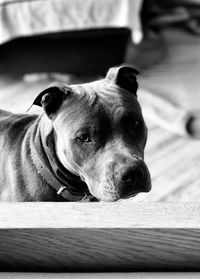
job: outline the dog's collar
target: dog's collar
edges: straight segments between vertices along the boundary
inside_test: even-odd
[[[30,147],[32,160],[38,172],[49,186],[51,186],[58,193],[56,194],[61,196],[68,201],[88,201],[93,199],[93,196],[90,194],[86,184],[78,177],[66,170],[62,165],[57,158],[54,145],[52,142],[52,135],[49,135],[47,142],[47,146],[42,145],[42,141],[38,134],[33,141],[33,143]],[[40,155],[40,151],[44,155],[42,156]]]
[[[37,153],[36,150],[32,150],[32,159],[37,169],[37,171],[42,177],[49,186],[56,190],[58,196],[59,195],[60,195],[65,199],[69,201],[78,201],[83,200],[88,196],[84,193],[80,193],[76,191],[76,192],[71,189],[67,183],[65,185],[60,182],[44,164],[44,162]]]

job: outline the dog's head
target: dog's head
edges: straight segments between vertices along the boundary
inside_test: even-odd
[[[105,79],[85,84],[68,86],[69,85],[51,87],[41,92],[34,102],[34,104],[42,106],[52,125],[56,135],[56,141],[55,143],[57,155],[59,159],[66,169],[79,176],[85,181],[91,193],[98,199],[104,201],[115,201],[121,198],[128,198],[134,196],[140,192],[148,192],[151,187],[149,170],[143,160],[145,147],[147,136],[147,130],[137,98],[137,91],[138,85],[136,80],[137,70],[128,67],[110,68]]]

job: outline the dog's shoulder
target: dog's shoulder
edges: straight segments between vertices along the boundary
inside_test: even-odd
[[[5,110],[0,109],[0,122],[10,117],[13,113],[10,112]]]
[[[28,114],[16,114],[8,111],[2,110],[0,110],[0,138],[6,138],[9,142],[12,141],[16,141],[24,135],[29,127],[37,120],[39,116],[38,115]]]

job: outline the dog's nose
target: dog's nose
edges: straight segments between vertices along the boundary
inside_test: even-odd
[[[142,180],[143,173],[139,167],[135,166],[134,167],[130,167],[121,171],[119,174],[119,180],[129,183],[134,183],[140,180],[141,178]]]
[[[141,167],[136,164],[132,166],[127,168],[123,168],[119,171],[118,176],[119,181],[122,181],[126,183],[130,183],[136,185],[141,181],[144,180],[144,172]]]
[[[149,173],[145,167],[140,165],[141,164],[134,163],[133,165],[126,167],[121,168],[116,175],[116,181],[120,189],[121,195],[123,196],[127,196],[132,194],[136,194],[140,192],[147,192],[151,189],[149,189],[150,185],[149,186],[150,180]]]

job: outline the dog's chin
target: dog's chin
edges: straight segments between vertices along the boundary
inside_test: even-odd
[[[123,199],[129,199],[137,196],[139,193],[133,193],[133,194],[121,197],[121,199],[125,200]]]
[[[138,190],[136,193],[136,191],[128,194],[124,194],[120,193],[117,189],[110,191],[109,191],[108,187],[97,187],[92,189],[89,187],[88,187],[90,192],[93,197],[93,200],[91,201],[109,202],[115,202],[121,200],[126,200],[134,197],[138,195],[139,194]],[[98,189],[101,189],[99,192]]]
[[[102,202],[115,202],[120,200],[120,197],[108,197],[110,196],[106,197],[108,196],[99,198],[99,201]]]
[[[96,194],[98,193],[94,194],[95,193],[91,194],[100,202],[115,202],[121,199],[120,195],[117,193],[115,194],[111,193],[113,194],[107,193],[100,193]]]
[[[115,195],[117,196],[113,195],[104,195],[100,197],[96,198],[100,201],[105,202],[114,202],[126,199],[129,199],[134,197],[137,196],[138,193],[136,193],[129,195],[125,196]]]

